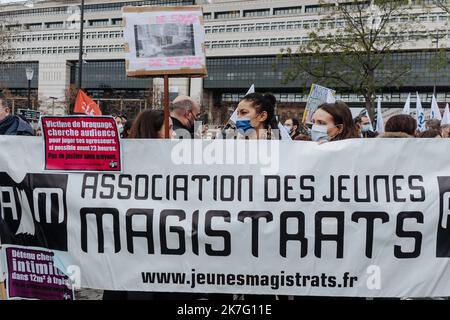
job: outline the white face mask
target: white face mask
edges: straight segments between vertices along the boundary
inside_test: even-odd
[[[312,126],[311,133],[311,137],[312,141],[316,141],[316,142],[324,140],[327,141],[329,141],[328,131],[328,127],[325,125],[319,125],[315,124]]]
[[[122,134],[124,130],[124,128],[122,124],[118,124],[117,127],[120,135],[121,134]]]

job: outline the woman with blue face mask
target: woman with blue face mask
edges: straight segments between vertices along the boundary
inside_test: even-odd
[[[326,103],[321,105],[316,111],[313,116],[313,125],[311,131],[311,135],[312,141],[320,142],[335,141],[354,138],[359,138],[349,107],[344,102],[337,102],[335,103]]]
[[[272,135],[271,134],[273,129],[278,129],[277,122],[275,118],[274,109],[275,111],[276,98],[271,94],[252,93],[245,96],[243,100],[238,104],[237,111],[238,118],[236,122],[236,127],[240,135],[244,136],[248,139],[271,139]]]

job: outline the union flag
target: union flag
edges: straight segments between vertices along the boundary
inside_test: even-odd
[[[102,115],[102,113],[99,107],[83,90],[79,90],[77,96],[74,111],[74,113],[80,113],[93,116],[98,115]]]

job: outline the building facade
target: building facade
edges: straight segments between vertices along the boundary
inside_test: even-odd
[[[160,96],[162,80],[158,79],[143,79],[127,78],[125,73],[121,8],[126,5],[202,5],[205,24],[208,77],[203,79],[171,79],[170,88],[171,95],[186,94],[193,96],[212,111],[218,111],[217,119],[222,122],[228,106],[235,105],[253,82],[258,91],[272,91],[280,103],[279,113],[285,116],[297,116],[305,102],[312,80],[307,78],[298,79],[289,83],[283,83],[283,70],[289,66],[287,59],[278,60],[277,56],[282,48],[294,48],[309,41],[308,36],[311,31],[321,26],[332,30],[342,27],[343,21],[329,19],[328,11],[334,8],[321,6],[318,0],[215,0],[209,1],[171,0],[119,1],[87,0],[85,7],[85,25],[83,67],[83,86],[94,98],[110,99],[118,96],[146,101],[151,90],[153,98]],[[15,52],[15,62],[0,64],[0,86],[8,87],[15,95],[24,95],[27,90],[25,67],[32,67],[36,74],[30,85],[44,110],[55,101],[59,113],[67,102],[68,89],[78,81],[79,1],[36,1],[32,7],[27,7],[22,3],[0,6],[0,20],[4,21],[7,28],[15,32],[11,39]],[[425,107],[430,101],[435,86],[438,100],[442,102],[450,100],[449,64],[434,72],[430,72],[430,67],[437,54],[438,48],[447,48],[450,40],[449,25],[449,14],[438,8],[425,8],[411,0],[413,7],[393,19],[390,23],[406,23],[412,20],[419,21],[422,27],[405,32],[400,52],[393,53],[393,60],[411,64],[411,72],[399,88],[384,88],[383,95],[385,106],[398,107],[405,101],[408,93],[418,91],[422,95]],[[338,98],[355,106],[362,105],[365,99],[338,87]],[[132,113],[143,106],[141,101],[138,108],[135,104],[125,111]],[[350,1],[339,1],[334,5],[348,5]]]

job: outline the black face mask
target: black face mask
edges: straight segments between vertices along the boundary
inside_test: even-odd
[[[207,114],[203,114],[201,115],[197,118],[197,122],[198,121],[202,122],[203,125],[208,123],[208,116]]]

